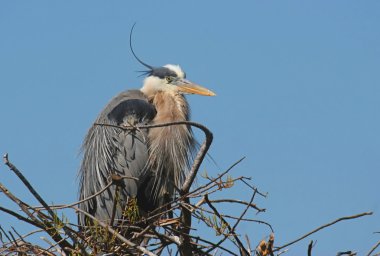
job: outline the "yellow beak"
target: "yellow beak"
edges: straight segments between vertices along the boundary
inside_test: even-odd
[[[210,90],[206,88],[199,85],[193,83],[189,81],[184,79],[180,79],[175,83],[180,91],[184,93],[192,94],[196,94],[206,96],[215,96],[216,94]]]

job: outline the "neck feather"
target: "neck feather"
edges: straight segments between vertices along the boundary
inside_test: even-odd
[[[181,188],[185,175],[189,169],[194,149],[195,141],[192,132],[191,127],[187,125],[172,125],[164,127],[150,129],[148,134],[150,143],[150,154],[149,163],[151,171],[155,173],[155,187],[154,192],[157,199],[163,198],[175,194],[175,187]],[[156,106],[157,114],[153,121],[154,124],[181,121],[186,121],[189,119],[188,104],[183,95],[170,92],[158,92],[151,101]]]

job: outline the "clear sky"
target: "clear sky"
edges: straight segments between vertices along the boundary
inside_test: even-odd
[[[190,79],[215,91],[216,97],[189,96],[193,120],[205,124],[213,131],[215,139],[210,152],[217,165],[208,160],[203,167],[211,175],[215,175],[243,156],[246,160],[232,171],[233,176],[251,176],[255,185],[262,191],[269,193],[268,199],[256,201],[268,211],[255,217],[270,222],[275,229],[276,245],[281,245],[323,224],[340,217],[367,211],[375,211],[373,216],[337,224],[291,247],[290,255],[305,255],[309,240],[319,240],[313,250],[316,255],[335,255],[337,251],[355,250],[362,256],[380,239],[380,235],[372,233],[380,230],[380,198],[379,193],[380,164],[380,1],[332,1],[99,1],[0,1],[0,153],[10,153],[10,158],[26,175],[48,202],[66,203],[75,201],[77,196],[77,172],[80,161],[78,154],[82,140],[87,130],[105,104],[120,91],[141,86],[142,79],[137,72],[142,66],[132,57],[128,45],[129,30],[137,22],[134,38],[135,52],[147,63],[157,66],[169,63],[180,64]],[[30,198],[17,180],[5,167],[0,166],[0,181],[26,200]],[[269,230],[257,224],[243,227],[240,232],[250,234],[253,246],[269,234]],[[0,225],[17,225],[14,220],[0,212]],[[248,200],[246,193],[236,190],[232,196]],[[0,194],[0,205],[10,206],[4,196]]]

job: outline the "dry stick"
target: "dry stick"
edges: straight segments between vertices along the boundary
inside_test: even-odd
[[[247,234],[246,233],[245,237],[247,244],[249,253],[250,252],[251,254],[252,250],[251,247],[250,240]]]
[[[254,222],[259,224],[263,224],[267,226],[268,226],[271,231],[271,232],[275,232],[274,231],[271,225],[268,223],[264,221],[253,219],[245,218],[241,218],[241,221],[250,222]],[[238,217],[225,214],[221,214],[222,217],[235,220],[237,220],[240,218]],[[211,211],[201,207],[200,207],[196,209],[199,209],[200,211],[204,211],[204,212],[213,214],[214,212]],[[196,218],[200,219],[204,219],[200,216],[199,216],[195,211],[194,213]]]
[[[221,200],[210,200],[210,202],[224,202],[239,203],[247,205],[249,205],[254,208],[258,210],[258,212],[266,210],[258,208],[255,204],[250,204],[244,201],[227,199],[223,199]],[[244,178],[245,177],[241,177],[233,180],[238,180],[242,181],[248,186],[255,191],[255,194],[260,194],[258,195],[264,196],[266,196],[259,192],[257,188],[251,186],[243,180]],[[274,233],[273,229],[269,223],[262,221],[258,220],[248,219],[241,218],[241,220],[246,221],[253,221],[258,223],[267,225],[271,230]],[[204,200],[204,195],[201,196],[203,196],[201,200],[195,205],[195,208],[197,208],[202,209],[200,210],[210,213],[214,213],[202,208],[199,207],[206,202]],[[223,217],[235,219],[239,219],[239,218],[227,215],[222,215]],[[210,189],[214,186],[218,186],[215,184],[211,186],[210,185],[208,189]],[[206,193],[209,195],[212,193]],[[197,193],[201,193],[203,192],[199,192]]]
[[[182,196],[178,198],[176,198],[169,202],[152,211],[149,216],[143,221],[147,221],[162,215],[172,210],[168,209],[163,212],[161,210],[170,206],[173,208],[172,203],[173,205],[173,203],[178,205],[178,201],[182,200],[186,197],[190,197],[196,192],[202,189],[206,191],[205,187],[209,186],[214,182],[220,179],[234,167],[244,159],[246,157],[244,157],[233,164],[224,172],[207,184],[200,187],[199,187],[191,192]],[[121,129],[125,129],[118,126],[110,125],[103,125],[106,126],[117,127]],[[260,191],[257,193],[261,195]],[[97,124],[100,125],[102,124]]]
[[[171,208],[175,208],[177,207],[172,205],[173,203],[178,204],[178,201],[183,201],[185,197],[190,197],[188,198],[196,197],[200,197],[198,196],[194,196],[194,192],[200,193],[204,192],[208,189],[210,189],[214,186],[217,186],[217,184],[211,185],[210,187],[211,183],[202,186],[187,194],[173,200],[169,202],[154,210],[150,213],[150,216],[143,220],[146,221],[152,219],[169,212],[171,209],[163,211],[160,211],[163,209],[169,206],[173,207]],[[223,176],[229,171],[230,171],[233,166],[237,166],[235,165],[242,160],[242,159],[232,165],[228,170],[217,177],[218,178],[213,179],[214,181],[218,180]],[[219,189],[215,189],[215,191],[219,191],[221,189],[217,188]],[[200,190],[198,189],[202,189],[202,191],[200,192],[196,192]],[[233,179],[236,180],[242,180],[239,178],[237,179]],[[200,207],[199,206],[199,205],[194,207],[196,208]],[[194,209],[192,209],[192,212],[194,212]],[[159,212],[156,215],[155,212]],[[199,204],[202,204],[205,202],[203,202]],[[205,187],[209,186],[208,188]],[[261,223],[260,221],[257,222]],[[260,194],[259,191],[258,194]]]
[[[207,195],[205,195],[205,200],[207,204],[214,212],[218,217],[227,227],[229,231],[233,236],[238,244],[240,248],[244,254],[245,255],[249,255],[249,252],[247,251],[242,243],[233,229],[229,224],[220,214],[217,210],[211,203],[209,200]],[[214,249],[212,248],[208,250],[207,253]]]
[[[236,232],[235,231],[238,225],[244,216],[247,212],[254,199],[257,192],[257,189],[255,189],[249,203],[248,202],[247,206],[242,213],[239,218],[236,222],[232,228],[232,232]],[[246,248],[243,246],[242,245],[241,241],[239,245],[241,246],[240,250],[244,252],[247,252]],[[235,239],[237,239],[236,237]],[[249,255],[248,253],[247,255]]]
[[[150,256],[155,256],[157,255],[153,253],[145,248],[138,245],[137,245],[124,237],[115,230],[108,225],[101,221],[96,218],[90,214],[76,207],[74,207],[75,210],[82,213],[83,214],[95,221],[101,226],[107,230],[110,234],[114,235],[122,242],[133,248],[134,248],[145,254],[149,255]]]
[[[188,193],[203,160],[213,140],[213,135],[210,130],[206,127],[200,124],[196,123],[192,123],[192,125],[202,130],[205,134],[205,140],[202,145],[198,152],[198,153],[194,161],[191,169],[189,174],[186,179],[181,189],[181,195],[186,194]]]
[[[357,255],[356,252],[349,251],[346,251],[342,252],[338,252],[337,255],[338,256],[346,255],[351,256],[356,256]]]
[[[9,169],[13,171],[24,184],[35,198],[42,204],[49,213],[53,219],[60,220],[58,221],[62,222],[59,218],[50,208],[47,204],[31,185],[27,179],[24,176],[18,169],[18,168],[11,163],[8,159],[8,153],[3,156],[4,163],[9,167]],[[50,236],[56,241],[53,237],[53,236],[57,238],[61,236],[56,232],[52,231],[48,232],[48,229],[55,228],[50,223],[44,222],[47,227],[46,231],[47,231]],[[73,246],[65,240],[59,239],[59,244],[64,251],[67,246],[69,248],[73,248]],[[75,242],[77,242],[76,240],[66,228],[64,225],[63,228],[64,230],[70,238]]]
[[[210,184],[206,187],[202,186],[203,187],[201,191],[194,193],[195,192],[190,192],[189,194],[189,198],[194,198],[202,196],[207,192],[208,195],[210,195],[216,192],[221,191],[221,189],[227,189],[231,187],[231,184],[233,184],[237,182],[238,181],[242,181],[242,183],[244,178],[243,176],[225,181],[222,181],[221,176],[218,177],[221,177],[215,180],[218,180],[213,183],[214,184]],[[211,180],[210,178],[207,179]]]
[[[241,221],[252,203],[255,196],[257,192],[257,189],[255,189],[250,201],[247,205],[243,212],[237,220],[233,227],[231,228],[227,222],[223,219],[222,215],[219,214],[218,217],[221,218],[222,221],[227,224],[228,230],[229,228],[230,233],[234,234],[235,238],[237,241],[239,245],[241,251],[245,253],[247,255],[249,255],[249,253],[247,253],[247,251],[240,240],[239,240],[235,234],[235,230],[240,221]],[[209,200],[207,194],[205,197],[205,202],[211,207],[214,212],[216,211],[216,208],[213,207],[210,200]],[[226,235],[224,238],[220,240],[217,244],[220,244],[224,242],[228,237]],[[208,250],[211,251],[211,250],[212,249]]]
[[[50,247],[45,250],[48,251],[49,251],[54,249],[55,251],[60,253],[60,255],[64,255],[60,249],[60,248],[56,246],[60,243],[55,243],[55,244],[51,242],[51,241],[44,237],[41,237],[42,240],[46,242],[46,243],[50,245]],[[72,251],[76,251],[73,249],[69,250],[68,250],[70,253],[70,256]],[[62,238],[66,240],[68,238]],[[68,253],[65,251],[66,252],[65,255]]]
[[[28,208],[30,208],[30,206],[12,194],[4,185],[0,183],[0,190],[12,201],[18,205],[25,214],[29,216],[31,220],[28,220],[34,222],[33,225],[37,227],[43,227],[44,231],[45,229],[45,228],[42,222],[39,221],[33,214],[29,212]],[[5,210],[7,210],[6,208]]]
[[[119,199],[119,195],[120,187],[122,187],[124,178],[128,178],[138,180],[138,178],[131,177],[127,176],[121,176],[116,174],[112,174],[110,178],[111,178],[113,184],[116,186],[113,200],[112,215],[111,213],[110,225],[113,226],[114,218],[115,220],[116,210],[117,204]]]
[[[2,211],[8,214],[13,216],[22,221],[30,224],[42,229],[44,229],[44,226],[41,224],[37,222],[35,222],[19,214],[8,209],[4,208],[0,206],[0,211]]]
[[[244,157],[243,157],[231,165],[228,169],[219,175],[215,178],[211,180],[210,181],[210,182],[202,186],[195,189],[196,190],[191,191],[191,194],[193,194],[203,189],[207,190],[206,188],[211,185],[215,183],[216,181],[220,179],[232,169],[246,158]]]
[[[312,256],[311,251],[312,253],[313,244],[313,240],[311,240],[308,246],[308,254],[306,255],[311,256]]]
[[[114,184],[114,180],[111,180],[108,184],[99,191],[92,195],[79,201],[70,204],[58,205],[49,205],[50,208],[56,210],[60,209],[71,208],[71,207],[82,203],[92,199],[99,195],[109,188],[110,186]],[[117,178],[124,179],[128,179],[139,180],[136,178],[127,176],[111,175],[111,179],[114,179],[114,176],[117,176]],[[32,209],[37,210],[44,209],[44,207],[38,206],[34,206],[36,207],[31,207]]]
[[[300,241],[314,233],[318,232],[320,230],[335,224],[336,223],[345,220],[353,219],[373,214],[373,212],[365,212],[363,213],[351,216],[342,217],[331,222],[327,224],[323,225],[308,233],[293,241],[279,247],[272,251],[278,251],[282,249]]]
[[[255,209],[259,212],[265,212],[266,210],[267,209],[258,208],[257,205],[252,203],[250,204],[247,202],[241,200],[229,199],[222,199],[218,200],[210,200],[211,203],[236,203],[246,205],[251,207]]]
[[[13,242],[17,249],[18,246],[19,248],[19,246],[16,240],[11,231],[8,231],[8,232],[11,237]]]
[[[265,198],[266,198],[268,193],[264,194],[259,191],[258,190],[257,188],[249,184],[246,180],[242,179],[241,181],[244,183],[253,190],[255,190],[258,192],[256,193]]]
[[[103,189],[92,195],[79,201],[70,204],[60,205],[49,205],[50,208],[56,210],[61,209],[70,208],[74,206],[82,203],[92,199],[93,198],[94,198],[102,193],[106,190],[112,185],[113,185],[113,183],[112,181],[108,183]],[[33,207],[31,208],[39,210],[44,208],[45,207],[38,206],[37,207]]]
[[[8,159],[8,154],[5,154],[3,157],[4,162],[9,168],[9,169],[13,171],[24,184],[32,194],[45,208],[54,219],[56,216],[55,214],[41,197],[34,189],[29,182],[24,176],[18,169],[18,168],[11,163]]]
[[[213,135],[210,130],[208,130],[205,126],[198,124],[194,125],[193,125],[202,130],[205,134],[205,140],[200,148],[191,168],[190,172],[185,181],[180,191],[180,195],[182,196],[188,193],[203,160],[211,144],[213,139]],[[191,240],[189,236],[191,224],[191,211],[184,207],[180,207],[182,208],[181,215],[182,223],[184,224],[184,228],[181,230],[186,234],[182,235],[183,243],[184,244],[180,246],[180,250],[183,255],[192,255],[191,244]],[[185,197],[184,200],[185,203],[190,203],[189,197]]]
[[[211,185],[214,186],[212,184],[218,180],[227,173],[235,166],[243,160],[245,158],[242,158],[231,166],[228,170],[223,173],[216,178],[210,181],[210,183],[196,189],[189,194],[197,193],[197,191],[204,190]],[[257,190],[257,189],[250,186],[248,186],[255,190],[255,194],[256,193],[262,196],[266,196],[262,194]],[[255,221],[257,222],[265,224],[269,226],[272,231],[273,231],[272,226],[271,228],[270,224],[260,221]],[[199,201],[199,203],[198,207],[196,207],[197,209],[200,205],[204,203],[203,197],[200,203]],[[239,218],[242,220],[243,220],[241,217]],[[217,246],[220,246],[220,243],[218,243],[219,245]],[[227,217],[231,217],[229,216],[224,216]],[[223,242],[225,239],[222,240],[222,241]],[[248,185],[250,184],[245,183]],[[237,218],[235,219],[240,219],[238,218]],[[200,193],[199,191],[198,193]]]
[[[236,254],[230,250],[222,246],[216,244],[210,241],[204,239],[198,236],[196,236],[188,235],[193,239],[201,241],[210,245],[201,245],[204,247],[211,247],[220,249],[224,251],[230,255],[238,256]],[[165,227],[169,230],[173,232],[174,230],[172,228],[168,227]],[[205,256],[206,255],[211,255],[206,252],[203,252]]]
[[[369,256],[375,251],[378,246],[380,246],[380,240],[378,243],[374,245],[368,253],[367,256]]]
[[[28,233],[21,236],[19,235],[21,234],[16,233],[20,236],[20,239],[25,240],[25,238],[26,238],[36,233],[42,232],[46,232],[42,229],[37,229],[39,230],[34,230]],[[0,225],[0,229],[2,229],[1,227]],[[5,243],[4,244],[5,246]]]
[[[180,230],[183,243],[182,244],[179,248],[181,255],[189,256],[192,255],[191,243],[191,239],[189,236],[190,231],[191,227],[191,220],[192,216],[191,215],[191,211],[185,207],[181,206],[181,221],[183,225],[183,226]],[[190,202],[189,198],[187,197],[183,198],[184,203],[189,204]]]
[[[12,194],[5,186],[0,183],[0,189],[7,197],[18,205],[24,213],[28,215],[30,219],[28,219],[10,210],[1,207],[0,210],[1,210],[21,220],[39,228],[40,228],[49,234],[55,242],[61,241],[62,239],[58,232],[54,232],[48,222],[43,223],[36,218],[33,214],[29,212],[29,208],[30,209],[36,210]],[[37,213],[41,214],[43,213],[39,212]]]
[[[30,213],[28,209],[30,208],[30,206],[15,196],[1,183],[0,184],[0,189],[9,199],[17,204],[21,209],[26,214],[33,220],[37,222],[39,222],[32,213]]]
[[[18,235],[19,238],[17,239],[20,240],[24,243],[27,243],[23,238],[17,231],[13,226],[11,226],[12,230]]]
[[[166,244],[174,243],[178,246],[180,246],[181,242],[173,237],[169,235],[159,233],[159,232],[154,229],[152,229],[152,230],[160,241],[162,242],[160,243],[168,243]],[[167,241],[161,241],[165,239]]]
[[[119,190],[119,185],[116,185],[116,187],[113,200],[113,204],[111,217],[109,225],[112,226],[113,226],[114,219],[115,219],[117,203],[118,203],[118,199],[119,195],[118,196]]]
[[[1,225],[0,224],[0,229],[6,237],[8,240],[10,244],[12,244],[12,240],[11,239],[7,234],[5,230],[3,229]]]

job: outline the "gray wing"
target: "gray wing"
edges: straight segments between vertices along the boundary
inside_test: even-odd
[[[111,174],[134,177],[139,179],[138,181],[131,179],[123,179],[123,184],[120,194],[120,200],[117,206],[115,219],[121,219],[122,211],[129,197],[136,197],[140,185],[143,181],[144,169],[148,160],[148,150],[147,131],[143,129],[124,131],[115,127],[102,126],[97,124],[127,125],[130,124],[146,124],[152,120],[156,113],[154,106],[150,104],[144,95],[139,90],[132,90],[124,92],[113,98],[100,114],[86,136],[82,147],[83,153],[83,158],[80,170],[79,169],[80,185],[79,196],[80,200],[87,198],[96,193],[106,186],[109,181],[108,179]],[[106,221],[111,219],[115,189],[114,185],[100,195],[79,205],[80,209],[86,211],[100,220]],[[85,217],[79,213],[79,225],[85,225]]]

